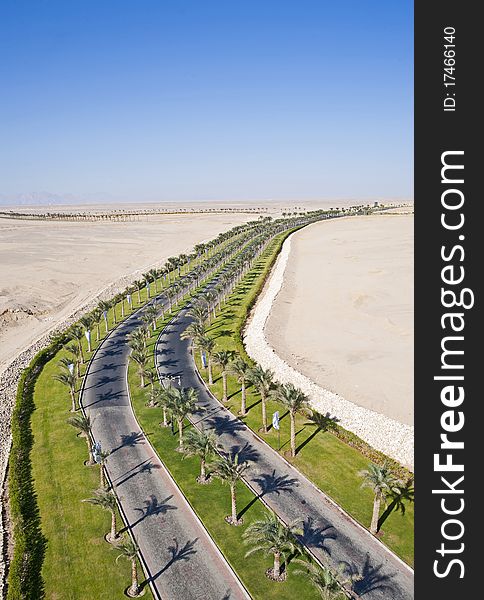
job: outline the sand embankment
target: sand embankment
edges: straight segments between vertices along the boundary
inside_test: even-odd
[[[314,224],[296,233],[287,240],[270,278],[256,306],[246,333],[246,344],[250,355],[265,367],[272,368],[281,381],[292,381],[308,392],[319,411],[337,416],[342,426],[358,434],[369,443],[408,466],[413,467],[413,219],[410,215],[382,215],[348,218]]]

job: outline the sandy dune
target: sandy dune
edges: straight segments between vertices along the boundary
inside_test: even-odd
[[[158,265],[168,257],[191,250],[194,244],[211,239],[224,230],[257,217],[244,214],[197,214],[156,216],[135,222],[123,223],[40,221],[0,219],[0,371],[16,354],[100,292],[110,283],[139,270],[138,276],[152,265]]]
[[[355,217],[315,224],[293,235],[282,288],[275,300],[265,328],[266,338],[277,354],[297,370],[325,388],[360,406],[377,412],[406,425],[413,425],[413,215],[382,215]]]

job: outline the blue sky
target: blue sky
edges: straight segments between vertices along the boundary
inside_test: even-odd
[[[269,199],[413,197],[413,17],[411,1],[267,1],[61,0],[3,0],[0,6],[0,198],[44,191],[88,200],[151,201],[225,199]]]

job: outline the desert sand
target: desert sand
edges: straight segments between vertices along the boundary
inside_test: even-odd
[[[282,286],[273,303],[265,328],[266,341],[284,361],[322,387],[361,407],[381,414],[404,425],[413,425],[413,216],[408,214],[381,214],[372,216],[347,218],[315,224],[293,235]]]
[[[239,213],[233,214],[162,215],[145,218],[136,222],[86,222],[39,221],[0,219],[0,371],[17,354],[99,293],[111,283],[123,278],[129,280],[138,278],[152,266],[159,266],[167,257],[191,250],[195,244],[212,239],[219,233],[257,216]]]

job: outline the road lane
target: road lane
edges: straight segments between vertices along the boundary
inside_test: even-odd
[[[141,430],[132,411],[127,385],[127,371],[130,349],[127,343],[127,335],[141,323],[139,312],[130,317],[106,338],[95,355],[86,374],[81,402],[93,422],[92,431],[95,439],[101,441],[102,449],[112,451],[107,462],[108,473],[147,565],[150,579],[157,595],[165,600],[239,600],[250,598],[218,550],[166,470]]]

